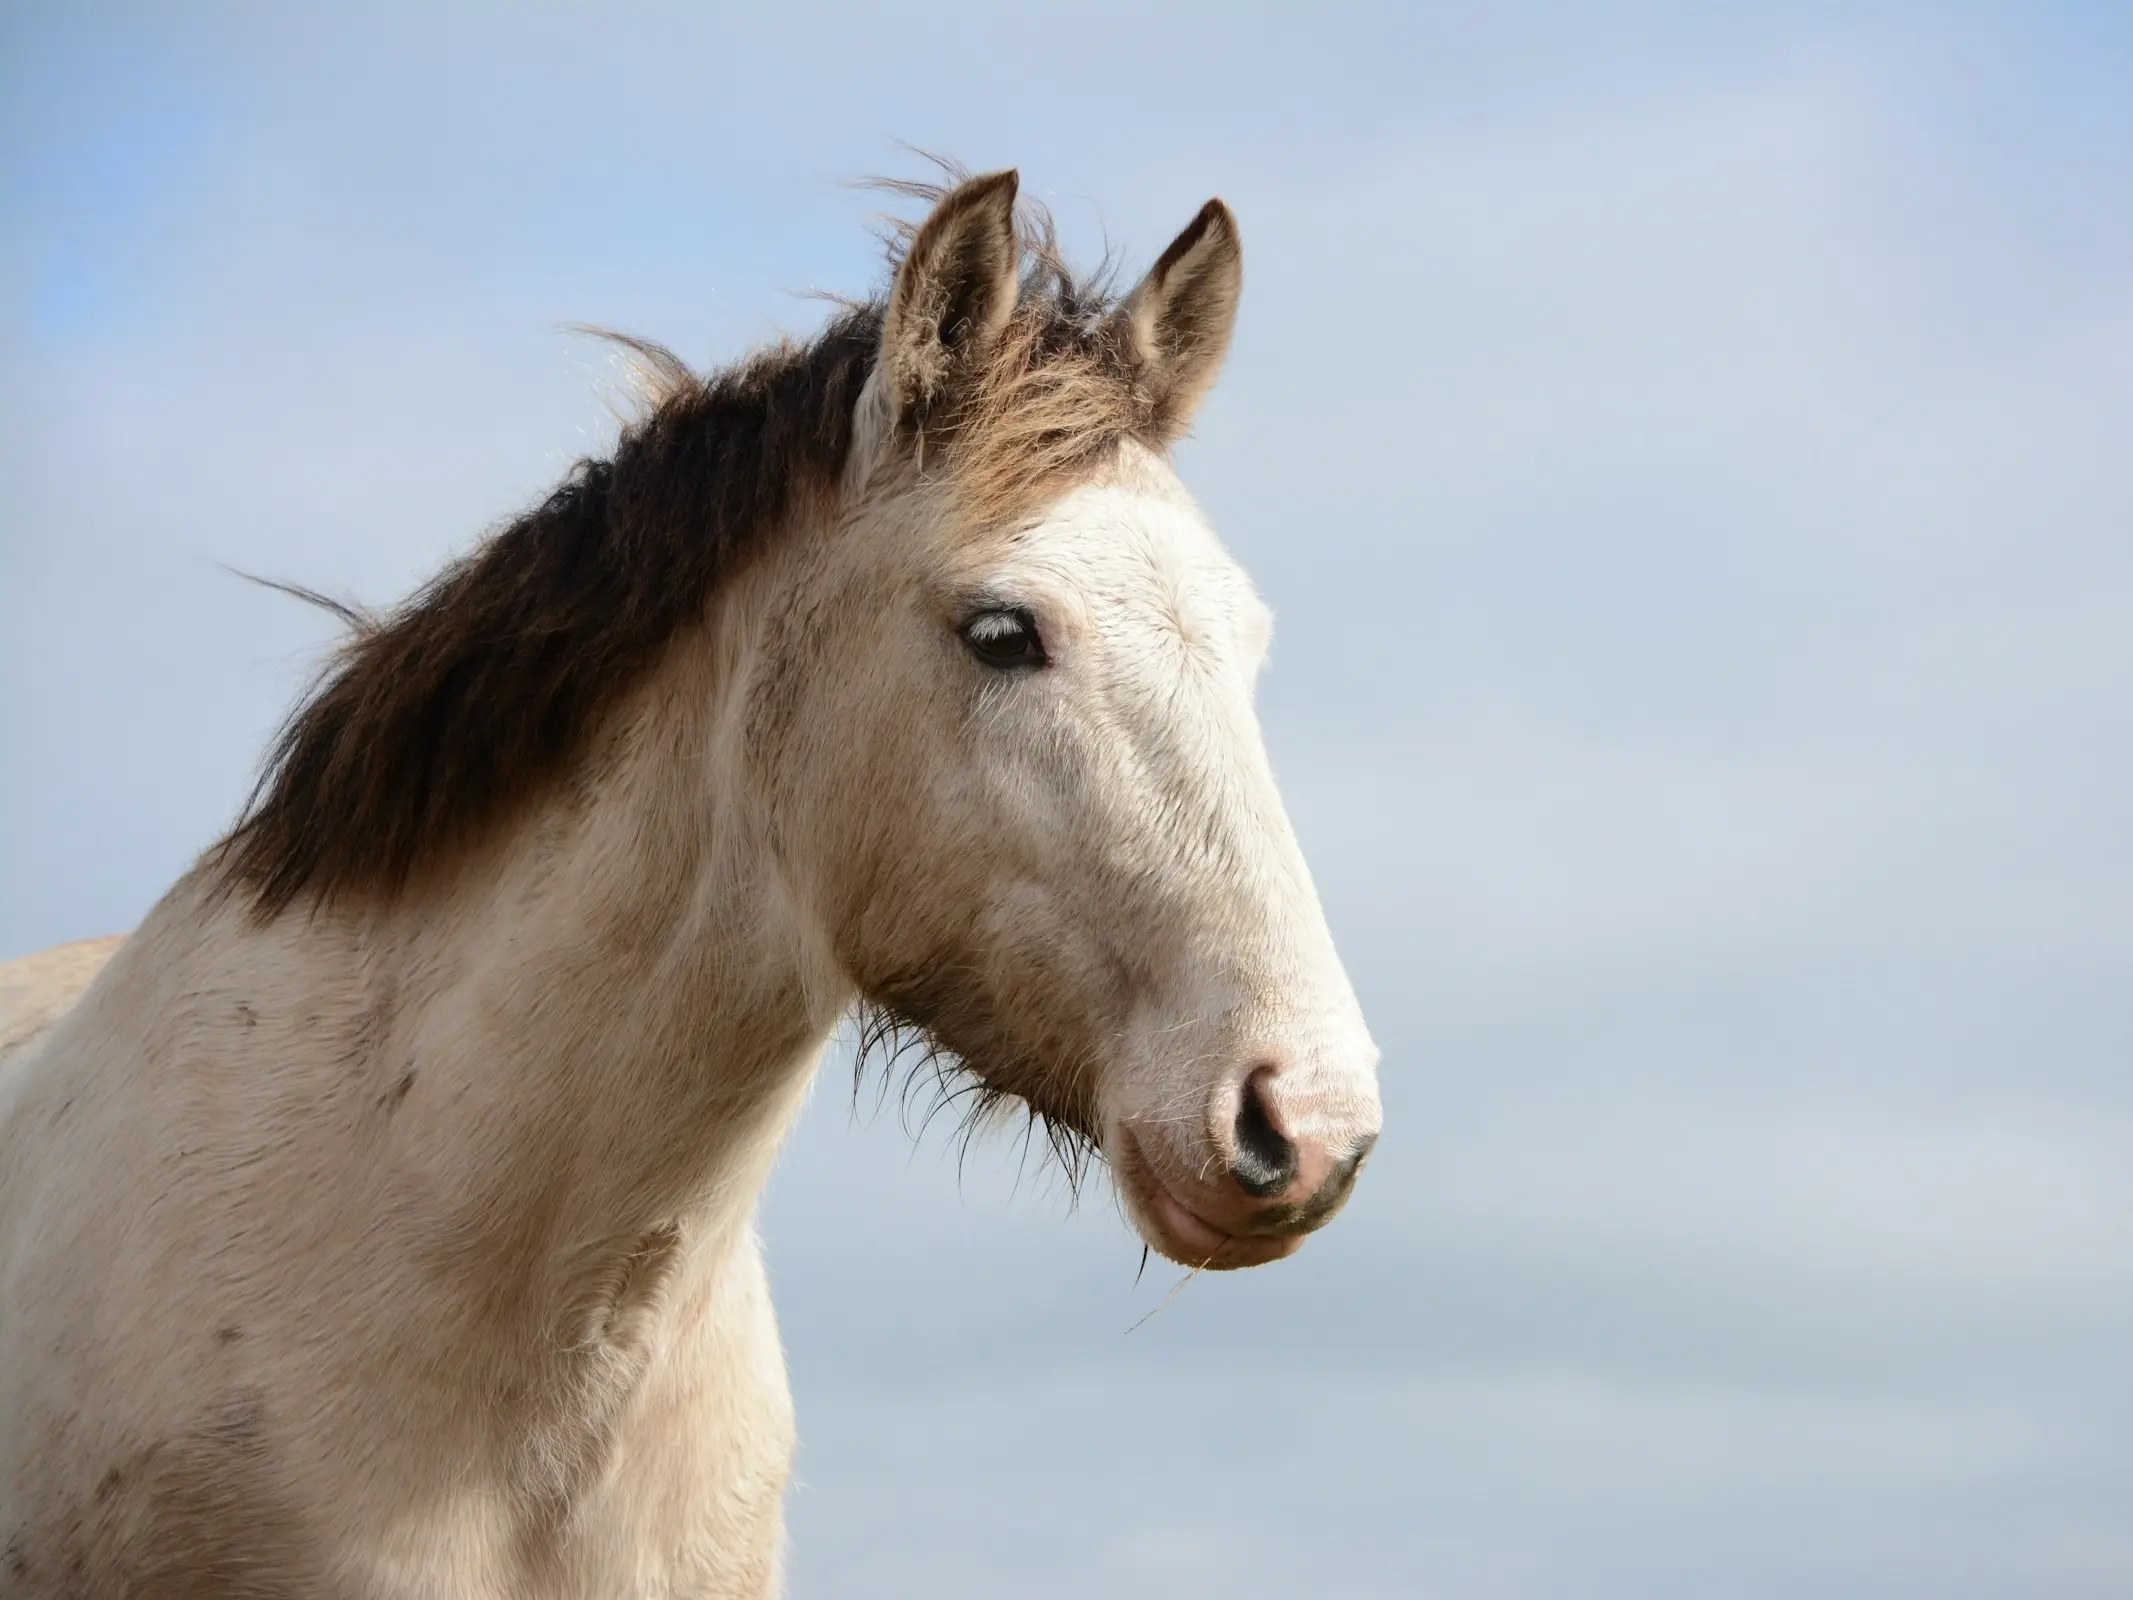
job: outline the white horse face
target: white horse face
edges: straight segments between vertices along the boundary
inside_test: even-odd
[[[903,469],[860,491],[832,563],[785,612],[846,635],[831,658],[783,672],[784,725],[816,731],[786,742],[780,831],[801,846],[840,961],[870,999],[953,1052],[992,1095],[1013,1097],[1106,1154],[1131,1218],[1150,1246],[1185,1265],[1245,1266],[1286,1255],[1340,1207],[1379,1128],[1376,1055],[1271,775],[1253,707],[1253,685],[1271,633],[1269,614],[1161,456],[1128,441],[1073,489],[998,529],[973,529],[955,513],[955,495]]]

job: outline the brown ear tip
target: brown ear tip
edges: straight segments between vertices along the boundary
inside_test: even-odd
[[[1018,168],[1010,167],[976,177],[967,181],[962,187],[963,192],[974,200],[991,200],[997,197],[1012,201],[1018,193],[1020,177]]]

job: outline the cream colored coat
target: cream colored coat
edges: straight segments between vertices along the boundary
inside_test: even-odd
[[[995,1092],[1066,1108],[1111,1164],[1127,1214],[1149,1245],[1190,1265],[1242,1266],[1288,1254],[1339,1205],[1378,1125],[1374,1053],[1274,786],[1250,703],[1268,617],[1158,452],[1129,442],[1011,523],[974,520],[972,487],[932,474],[899,417],[896,387],[998,338],[1018,290],[1011,176],[950,194],[903,258],[837,494],[734,575],[603,718],[573,770],[401,890],[260,910],[209,853],[128,938],[61,947],[0,970],[0,1594],[311,1597],[766,1596],[777,1592],[794,1419],[754,1221],[757,1200],[833,1028],[859,998],[901,997]],[[1189,402],[1212,380],[1236,297],[1235,230],[1212,205],[1118,312],[1137,383]],[[986,663],[1002,628],[1042,630],[1042,670]]]

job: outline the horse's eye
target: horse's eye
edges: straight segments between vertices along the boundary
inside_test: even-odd
[[[1047,659],[1034,619],[1025,608],[983,610],[965,622],[961,630],[963,640],[975,656],[986,665],[1002,670],[1034,669],[1046,665]]]

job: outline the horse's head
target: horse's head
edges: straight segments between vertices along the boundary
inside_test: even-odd
[[[1131,1217],[1151,1246],[1185,1265],[1243,1266],[1283,1257],[1341,1206],[1380,1127],[1376,1055],[1268,766],[1252,701],[1271,618],[1172,471],[1163,453],[1213,380],[1229,339],[1240,286],[1240,246],[1230,212],[1212,201],[1122,303],[1080,296],[1018,237],[1012,172],[950,191],[906,246],[880,325],[880,351],[858,409],[837,526],[776,604],[749,713],[751,737],[768,750],[775,837],[802,894],[814,902],[841,965],[882,1016],[916,1028],[975,1075],[982,1098],[1011,1097],[1109,1159]]]

